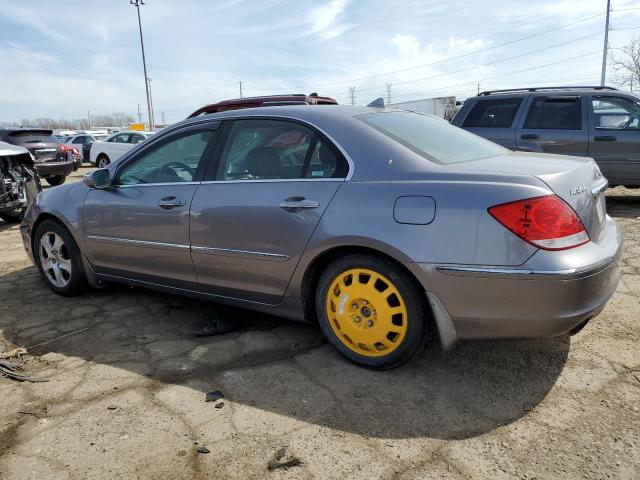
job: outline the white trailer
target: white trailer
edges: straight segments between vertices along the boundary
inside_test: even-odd
[[[454,96],[432,98],[403,102],[389,104],[387,107],[413,111],[421,113],[427,113],[435,115],[450,121],[456,110],[456,102]]]

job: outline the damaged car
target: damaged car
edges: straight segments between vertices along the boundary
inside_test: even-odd
[[[41,190],[39,179],[36,173],[31,156],[25,148],[9,144],[4,142],[0,142],[0,218],[9,223],[16,223],[20,221],[24,212],[29,204]]]
[[[377,370],[403,365],[424,344],[429,328],[435,329],[445,347],[459,339],[545,337],[575,333],[602,310],[616,288],[622,237],[617,224],[607,215],[604,192],[608,184],[592,159],[511,151],[432,116],[411,112],[368,107],[291,105],[251,108],[205,114],[179,122],[123,154],[119,160],[86,176],[84,182],[43,191],[29,209],[21,225],[23,243],[50,289],[59,295],[74,296],[91,286],[115,282],[217,301],[303,321],[317,322],[329,342],[352,362]]]

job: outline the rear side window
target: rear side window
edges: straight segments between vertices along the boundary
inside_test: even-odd
[[[504,98],[500,99],[481,100],[476,103],[462,125],[464,127],[510,128],[512,124],[522,100],[521,98]]]
[[[344,178],[349,170],[345,160],[330,147],[311,129],[297,123],[278,120],[259,119],[259,120],[235,120],[220,158],[220,165],[216,179],[225,181],[236,180],[263,180],[311,178]]]
[[[534,99],[524,124],[524,129],[546,129],[569,130],[581,130],[582,126],[581,109],[580,97],[572,96],[566,96],[562,97],[538,97]]]

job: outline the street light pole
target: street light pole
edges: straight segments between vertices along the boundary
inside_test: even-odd
[[[137,9],[137,14],[138,18],[141,47],[143,64],[145,84],[146,97],[148,110],[149,130],[153,130],[153,121],[150,98],[148,80],[146,65],[145,52],[144,47],[140,13],[139,9],[140,5],[145,5],[144,0],[130,0],[130,4],[135,6]]]
[[[608,50],[608,35],[610,27],[610,23],[611,0],[607,0],[607,6],[605,28],[604,39],[603,54],[602,59],[601,82],[601,86],[605,86],[606,74],[606,70]]]

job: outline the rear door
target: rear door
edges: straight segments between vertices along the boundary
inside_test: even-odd
[[[479,97],[472,106],[469,112],[462,122],[462,127],[474,133],[510,149],[515,149],[515,135],[514,124],[518,116],[522,102],[522,97],[499,96],[495,98],[489,97],[485,98]]]
[[[516,141],[517,149],[522,151],[584,156],[588,155],[588,135],[586,105],[586,101],[583,96],[574,94],[546,95],[529,96],[526,102],[525,113],[520,120],[516,133]]]
[[[197,190],[191,208],[191,247],[199,288],[209,293],[270,304],[279,303],[282,298],[301,255],[328,204],[348,174],[349,164],[336,147],[312,127],[292,121],[262,118],[227,121],[224,127],[226,142],[218,147],[214,155],[216,166]]]
[[[623,185],[636,186],[640,185],[640,103],[628,98],[612,95],[592,94],[590,100],[589,110],[591,115],[589,134],[589,155],[596,160],[605,176],[612,185]]]

